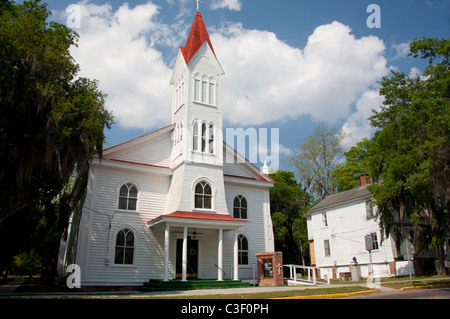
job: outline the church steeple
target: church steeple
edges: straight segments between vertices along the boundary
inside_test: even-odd
[[[173,86],[172,121],[175,125],[174,136],[174,145],[172,153],[173,164],[177,165],[185,161],[220,165],[223,159],[222,138],[222,82],[221,78],[224,72],[217,58],[200,11],[197,11],[185,45],[179,50],[170,82]]]
[[[196,15],[191,28],[188,38],[184,47],[180,47],[182,53],[186,64],[188,64],[192,58],[203,44],[203,43],[207,42],[210,48],[215,55],[214,49],[212,45],[211,41],[201,14],[200,11],[197,11]]]

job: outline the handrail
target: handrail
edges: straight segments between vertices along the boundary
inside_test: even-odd
[[[215,263],[214,266],[219,269],[222,273],[225,278],[226,276],[226,272],[219,266]]]

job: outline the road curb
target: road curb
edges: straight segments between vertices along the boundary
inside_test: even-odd
[[[444,285],[430,285],[418,286],[414,286],[404,287],[399,290],[406,290],[423,289],[441,288],[449,288],[450,286],[448,285],[442,284]]]
[[[347,293],[328,294],[320,295],[300,296],[289,297],[277,298],[270,298],[273,299],[323,299],[336,298],[347,297],[365,294],[377,293],[379,291],[374,289],[375,290],[369,290],[357,292]]]

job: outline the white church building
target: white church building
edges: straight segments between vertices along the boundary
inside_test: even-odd
[[[222,124],[222,106],[222,78],[224,72],[216,56],[201,14],[197,10],[185,47],[180,47],[170,82],[173,87],[172,106],[172,124],[127,142],[104,150],[102,158],[95,158],[91,164],[86,197],[79,225],[75,264],[80,267],[81,286],[139,286],[150,279],[169,280],[177,278],[184,280],[193,278],[222,280],[226,279],[243,280],[252,278],[252,266],[256,265],[256,253],[275,251],[269,201],[269,190],[275,182],[223,141]]]

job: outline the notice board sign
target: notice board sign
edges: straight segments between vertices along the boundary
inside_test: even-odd
[[[264,273],[264,277],[269,278],[273,277],[273,264],[272,259],[268,260],[263,260]]]

